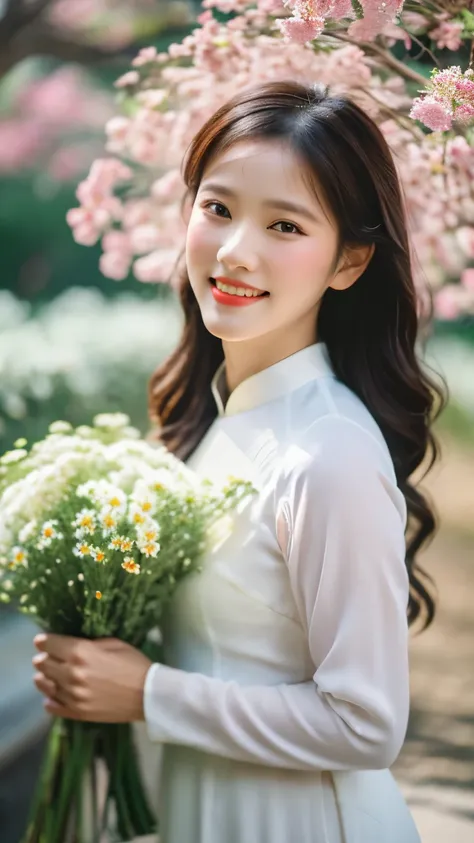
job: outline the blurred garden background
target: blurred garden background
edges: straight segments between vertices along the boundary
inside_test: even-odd
[[[51,421],[63,418],[74,425],[88,423],[97,412],[124,411],[143,433],[148,432],[147,383],[153,370],[176,343],[182,321],[173,288],[163,283],[140,283],[131,271],[116,271],[116,280],[101,272],[102,243],[92,243],[87,249],[74,240],[65,214],[77,204],[76,189],[95,159],[105,156],[105,124],[116,114],[116,98],[128,85],[115,86],[115,80],[130,71],[131,62],[141,49],[153,45],[159,53],[194,31],[202,5],[195,0],[0,0],[0,235],[1,257],[0,310],[0,454],[22,436],[31,443],[44,436]],[[423,484],[439,510],[441,528],[433,544],[424,552],[424,565],[435,579],[438,595],[438,615],[432,627],[420,637],[412,636],[412,712],[406,743],[394,770],[412,807],[425,843],[474,841],[474,674],[472,668],[474,628],[474,308],[457,308],[437,308],[424,353],[427,363],[445,376],[450,392],[449,405],[435,427],[443,450],[440,462]],[[17,843],[24,827],[25,815],[36,776],[47,720],[32,681],[33,623],[8,606],[0,608],[0,842]],[[389,45],[393,55],[427,78],[433,59],[422,50],[423,32],[411,46],[408,59],[400,54],[400,41]],[[449,46],[449,64],[466,64],[470,46],[467,39]],[[150,766],[150,748],[143,751]],[[427,4],[439,8],[450,4]]]

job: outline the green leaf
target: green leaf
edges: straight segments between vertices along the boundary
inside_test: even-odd
[[[357,19],[362,19],[364,16],[364,11],[362,6],[359,0],[351,0],[352,7],[356,15]]]
[[[469,36],[474,35],[474,13],[467,9],[460,10],[459,16],[464,26],[465,33]]]

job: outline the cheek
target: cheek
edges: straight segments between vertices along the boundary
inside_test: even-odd
[[[294,284],[299,283],[304,284],[306,278],[314,283],[315,277],[326,275],[331,262],[332,256],[329,239],[320,243],[316,243],[308,237],[296,243],[294,249],[287,249],[275,250],[272,257],[275,267],[278,267],[278,273],[282,276],[290,276]]]
[[[186,252],[187,260],[198,265],[201,261],[208,259],[213,249],[215,250],[214,238],[211,236],[210,227],[201,221],[191,219],[190,223],[187,230],[186,239]]]

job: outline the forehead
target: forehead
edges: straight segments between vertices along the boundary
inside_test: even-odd
[[[278,190],[280,196],[294,195],[298,193],[301,197],[316,199],[308,183],[308,173],[304,163],[286,141],[261,139],[248,141],[239,141],[224,151],[215,155],[204,171],[201,183],[201,189],[205,188],[206,182],[221,180],[227,186],[232,186],[236,192],[243,191],[262,195]]]

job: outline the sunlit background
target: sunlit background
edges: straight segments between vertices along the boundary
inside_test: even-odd
[[[94,159],[104,151],[104,123],[114,112],[114,80],[128,69],[140,46],[154,43],[159,50],[191,31],[199,3],[186,0],[136,0],[122,3],[105,0],[58,0],[48,3],[50,15],[19,24],[9,0],[0,0],[0,229],[1,260],[0,313],[0,454],[22,436],[31,443],[44,436],[51,421],[64,418],[74,425],[88,423],[97,412],[123,411],[144,434],[148,427],[146,393],[148,377],[176,342],[182,322],[173,293],[163,285],[139,283],[131,277],[119,283],[103,277],[98,270],[100,247],[84,248],[75,243],[65,220],[66,211],[76,203],[74,190]],[[424,556],[424,564],[434,577],[439,595],[438,617],[430,630],[412,641],[412,714],[406,743],[394,770],[411,804],[426,843],[463,843],[474,839],[474,673],[472,669],[474,569],[474,317],[465,317],[453,322],[435,322],[427,353],[429,362],[446,377],[451,393],[449,406],[437,426],[443,459],[424,484],[439,510],[442,529]],[[8,606],[0,609],[0,843],[18,843],[37,772],[47,720],[32,682],[33,624]],[[143,754],[152,783],[156,761],[146,746]],[[19,15],[22,0],[14,0]]]

